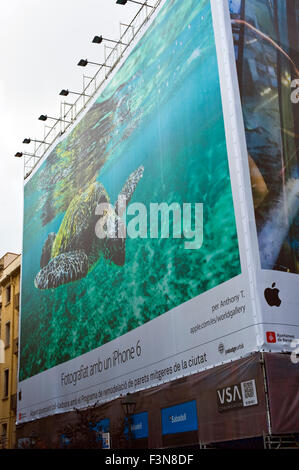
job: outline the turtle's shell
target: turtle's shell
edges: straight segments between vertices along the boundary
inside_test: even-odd
[[[63,253],[80,250],[84,251],[88,255],[92,252],[96,236],[95,233],[95,228],[98,217],[95,213],[98,203],[109,203],[109,197],[105,189],[101,183],[95,182],[90,185],[85,191],[77,195],[71,202],[66,212],[52,247],[51,257],[54,258]]]

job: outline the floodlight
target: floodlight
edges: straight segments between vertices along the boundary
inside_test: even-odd
[[[134,0],[117,0],[116,3],[116,4],[125,5],[129,1],[130,3],[134,3],[142,6],[146,6],[152,8],[156,8],[152,6],[147,4],[146,2],[142,3]]]
[[[34,142],[43,144],[47,144],[47,142],[35,139],[26,138],[23,140],[23,144],[31,144],[29,143]]]
[[[94,36],[92,43],[100,44],[104,41],[111,42],[122,45],[127,46],[127,44],[125,44],[120,41],[118,41],[106,38],[103,38],[102,35],[100,36]]]
[[[89,97],[90,96],[83,93],[80,93],[67,90],[63,89],[59,94],[59,95],[64,96],[68,96],[70,93],[73,94],[81,96]]]
[[[64,120],[60,118],[56,118],[45,115],[40,115],[38,119],[42,121],[47,121],[45,120],[49,119],[57,121],[60,121],[71,124],[71,122]]]
[[[89,61],[86,59],[81,59],[78,63],[77,65],[80,66],[84,67],[88,64],[96,65],[102,67],[109,67],[109,68],[111,67],[105,64],[101,64]]]
[[[102,43],[103,39],[103,37],[101,36],[95,36],[92,41],[94,43],[98,44]]]
[[[68,96],[69,92],[69,90],[67,90],[63,89],[59,94],[59,95],[64,96]]]

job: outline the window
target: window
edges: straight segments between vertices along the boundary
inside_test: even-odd
[[[9,347],[10,343],[10,322],[7,322],[5,325],[5,347]]]
[[[4,372],[4,388],[3,392],[4,394],[4,398],[8,397],[9,387],[9,371],[7,368]]]
[[[19,310],[20,299],[20,295],[18,292],[16,295],[15,293],[14,299],[14,303],[15,309]]]
[[[0,338],[0,364],[4,363],[5,361],[5,347],[4,340],[3,342]]]
[[[7,286],[9,287],[6,287],[5,291],[6,295],[6,304],[10,303],[11,299],[11,286]]]
[[[7,436],[7,423],[3,423],[2,425],[1,434],[1,447],[5,447],[6,446]]]

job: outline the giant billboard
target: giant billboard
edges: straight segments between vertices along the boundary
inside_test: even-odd
[[[247,151],[240,151],[244,131],[242,118],[236,120],[239,96],[228,69],[237,79],[235,63],[229,64],[230,51],[233,47],[228,5],[219,0],[163,0],[136,43],[132,45],[82,117],[48,154],[27,180],[25,186],[18,409],[18,423],[110,400],[117,396],[152,386],[247,355],[264,344],[260,303],[256,297],[257,281],[252,260],[255,256],[255,222],[252,228],[251,196]],[[222,40],[229,30],[229,39]]]

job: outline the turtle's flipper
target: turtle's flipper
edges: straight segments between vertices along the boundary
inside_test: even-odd
[[[106,234],[106,237],[100,240],[99,243],[100,249],[105,259],[119,266],[124,265],[125,261],[125,230],[123,222],[113,209],[105,216],[106,220],[103,226],[103,228]]]
[[[120,218],[122,216],[124,211],[129,203],[136,188],[139,181],[142,177],[143,176],[144,168],[145,167],[141,166],[139,168],[132,173],[131,174],[127,180],[118,197],[118,199],[115,205],[115,209],[116,215],[117,213]],[[120,200],[121,201],[124,200],[124,203],[123,203],[119,205]]]
[[[51,258],[51,253],[53,244],[56,237],[56,234],[53,232],[49,234],[43,246],[42,253],[40,261],[40,267],[43,268],[48,264]]]
[[[143,175],[144,167],[141,166],[130,175],[120,193],[113,212],[110,216],[110,227],[111,235],[108,230],[107,238],[103,240],[103,244],[102,249],[104,258],[119,266],[123,266],[125,262],[125,230],[121,218],[133,195],[139,181]]]
[[[52,259],[50,261],[47,265],[39,271],[34,281],[35,287],[39,289],[45,289],[56,288],[61,285],[75,281],[85,277],[89,269],[89,261],[87,255],[82,251],[75,251],[73,252],[63,253]]]
[[[103,247],[102,249],[104,258],[118,266],[123,266],[125,262],[125,239],[123,238],[107,238],[103,240]]]

